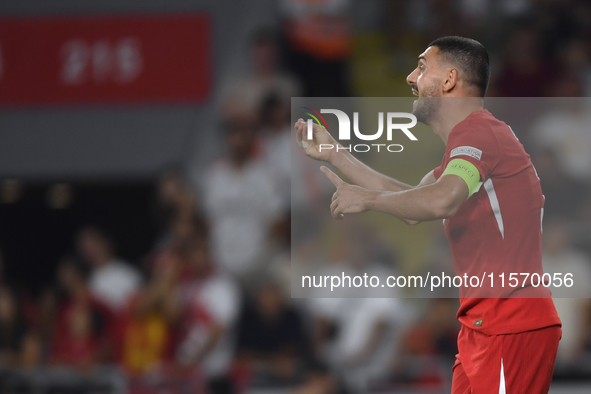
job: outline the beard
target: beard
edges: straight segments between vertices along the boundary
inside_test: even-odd
[[[425,88],[422,97],[419,97],[414,104],[412,114],[416,116],[417,121],[421,122],[427,125],[430,125],[431,120],[436,116],[438,112],[441,105],[441,97],[436,96],[438,82],[434,82],[430,87]]]

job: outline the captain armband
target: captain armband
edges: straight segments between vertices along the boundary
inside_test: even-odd
[[[480,180],[480,174],[477,168],[473,164],[466,160],[460,159],[452,159],[448,164],[445,170],[441,176],[446,175],[454,175],[458,176],[464,180],[468,186],[469,194],[468,198],[478,191],[482,185],[482,183]]]

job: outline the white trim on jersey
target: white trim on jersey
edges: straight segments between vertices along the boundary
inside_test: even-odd
[[[499,230],[504,240],[504,226],[499,203],[494,186],[491,179],[489,177],[484,184],[485,189],[489,198],[491,206],[497,222]]]
[[[515,138],[516,138],[517,141],[519,141],[519,139],[515,133],[512,129],[511,126],[507,125],[510,130]]]
[[[501,357],[500,381],[499,390],[499,394],[506,394],[505,380],[504,371],[503,359]]]

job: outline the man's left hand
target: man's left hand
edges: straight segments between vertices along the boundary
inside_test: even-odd
[[[363,188],[358,186],[349,184],[340,179],[336,174],[326,167],[322,166],[320,169],[324,173],[337,189],[332,198],[332,202],[330,207],[332,215],[336,219],[340,219],[344,218],[344,214],[366,212],[369,208],[368,203],[369,190]]]

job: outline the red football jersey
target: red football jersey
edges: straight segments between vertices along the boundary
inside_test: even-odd
[[[460,287],[460,307],[456,316],[462,324],[490,335],[517,333],[561,324],[552,300],[550,290],[542,285],[521,287],[525,276],[518,275],[519,287],[509,286],[509,277],[511,273],[543,274],[541,242],[544,199],[539,179],[528,155],[509,126],[493,117],[489,111],[481,110],[473,113],[453,128],[449,136],[442,164],[433,171],[437,180],[453,158],[467,160],[480,171],[481,188],[464,203],[453,217],[444,221],[444,228],[451,247],[456,275],[461,276],[467,275],[485,279],[481,288]],[[504,273],[504,282],[500,277]]]

